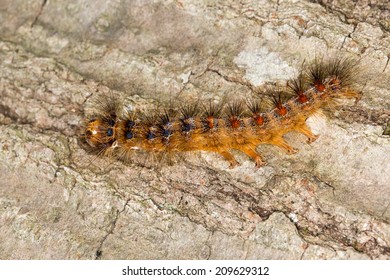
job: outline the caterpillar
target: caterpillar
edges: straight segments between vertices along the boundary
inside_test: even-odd
[[[257,167],[264,166],[266,162],[256,149],[259,145],[270,144],[285,150],[289,155],[298,152],[284,138],[285,134],[293,131],[306,135],[308,144],[319,138],[307,126],[306,121],[309,117],[321,111],[335,109],[341,99],[354,99],[359,100],[361,93],[354,89],[354,79],[356,75],[357,61],[346,57],[337,57],[326,60],[322,59],[317,59],[302,67],[297,77],[288,81],[285,87],[269,88],[262,92],[262,98],[254,98],[250,100],[237,100],[224,104],[217,105],[211,102],[205,104],[199,103],[182,105],[176,109],[164,108],[158,113],[150,113],[135,111],[123,110],[120,101],[112,95],[101,97],[96,103],[99,110],[87,118],[83,127],[83,140],[92,152],[99,156],[106,155],[113,155],[118,159],[126,161],[140,153],[149,153],[161,158],[165,155],[173,155],[183,153],[201,151],[217,153],[230,163],[231,169],[239,164],[231,151],[236,150],[240,151],[252,159]],[[264,104],[271,103],[267,111]]]

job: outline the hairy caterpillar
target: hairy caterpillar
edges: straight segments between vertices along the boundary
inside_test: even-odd
[[[293,131],[304,134],[308,139],[308,143],[315,141],[318,136],[313,134],[306,124],[307,118],[320,110],[331,109],[338,105],[338,100],[354,98],[358,100],[360,95],[353,87],[353,79],[357,64],[353,59],[337,57],[329,60],[317,59],[301,70],[298,77],[289,81],[284,89],[273,89],[267,90],[263,93],[271,102],[272,106],[268,111],[264,111],[260,100],[253,99],[249,101],[237,100],[224,105],[216,105],[212,103],[205,105],[199,103],[181,106],[176,110],[163,109],[160,113],[152,114],[137,112],[121,112],[121,104],[114,96],[104,97],[97,102],[99,108],[98,112],[88,118],[85,123],[83,138],[93,152],[99,155],[112,155],[123,160],[128,160],[139,152],[146,152],[159,156],[198,151],[205,151],[217,153],[230,162],[231,168],[238,164],[230,150],[238,150],[252,158],[258,168],[266,163],[256,149],[260,144],[270,144],[282,148],[289,154],[296,153],[296,149],[289,145],[283,137],[287,133]]]

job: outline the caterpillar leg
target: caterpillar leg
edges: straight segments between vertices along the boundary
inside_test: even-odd
[[[351,99],[355,99],[355,104],[357,104],[360,100],[362,97],[362,93],[349,88],[347,88],[341,92],[341,95],[346,98]]]
[[[313,142],[318,139],[319,136],[312,133],[312,132],[309,128],[304,122],[303,124],[299,126],[296,130],[297,131],[303,134],[308,138],[307,143],[309,144]]]
[[[298,152],[298,149],[295,148],[289,145],[282,137],[277,137],[279,138],[274,139],[273,138],[270,144],[275,145],[285,150],[287,154],[294,154]]]
[[[221,154],[224,158],[225,160],[229,161],[230,165],[230,168],[233,168],[239,165],[239,164],[231,153],[227,151],[222,151],[218,153]]]
[[[256,167],[260,167],[266,165],[266,162],[263,161],[261,156],[253,149],[252,148],[243,146],[238,149],[250,157],[255,161]]]

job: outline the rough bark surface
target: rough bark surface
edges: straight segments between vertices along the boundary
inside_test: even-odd
[[[357,1],[116,1],[94,0],[62,1],[50,0],[0,0],[0,259],[330,259],[390,259],[390,150],[389,127],[390,105],[390,70],[388,65],[390,52],[389,5]],[[364,96],[359,104],[346,104],[330,118],[309,119],[310,126],[322,136],[312,145],[305,144],[302,136],[288,135],[289,140],[301,151],[291,157],[272,147],[259,147],[269,164],[258,169],[244,156],[237,154],[242,165],[234,169],[216,155],[204,153],[174,165],[147,168],[133,164],[96,160],[82,149],[78,142],[79,128],[90,99],[100,93],[112,92],[123,97],[130,105],[151,108],[171,99],[194,100],[201,98],[221,99],[228,94],[251,96],[265,81],[282,82],[295,75],[302,61],[317,54],[346,52],[360,59],[364,73],[359,84]]]

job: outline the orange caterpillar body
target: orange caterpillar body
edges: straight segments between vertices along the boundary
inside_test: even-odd
[[[337,58],[328,62],[316,61],[306,69],[302,71],[298,78],[288,82],[288,92],[295,95],[283,102],[284,92],[280,91],[269,92],[264,94],[273,96],[273,108],[267,112],[262,112],[259,101],[246,102],[249,110],[244,110],[244,102],[236,101],[226,106],[215,106],[211,104],[200,109],[198,104],[181,107],[175,114],[166,110],[162,113],[153,116],[145,114],[138,116],[134,113],[122,116],[119,109],[120,105],[115,99],[101,103],[101,112],[86,121],[84,138],[91,148],[99,154],[113,154],[122,159],[129,159],[138,151],[148,152],[158,155],[173,154],[185,152],[200,151],[216,152],[229,161],[232,168],[238,164],[230,150],[238,150],[244,153],[254,160],[257,167],[265,164],[261,156],[256,150],[257,146],[264,144],[270,144],[280,147],[290,154],[298,151],[289,145],[282,136],[289,132],[294,131],[304,134],[308,139],[309,143],[316,140],[317,136],[313,134],[306,124],[306,119],[321,109],[332,108],[336,105],[338,100],[344,98],[359,98],[359,94],[351,88],[351,81],[353,70],[356,65],[352,60],[344,58]]]

